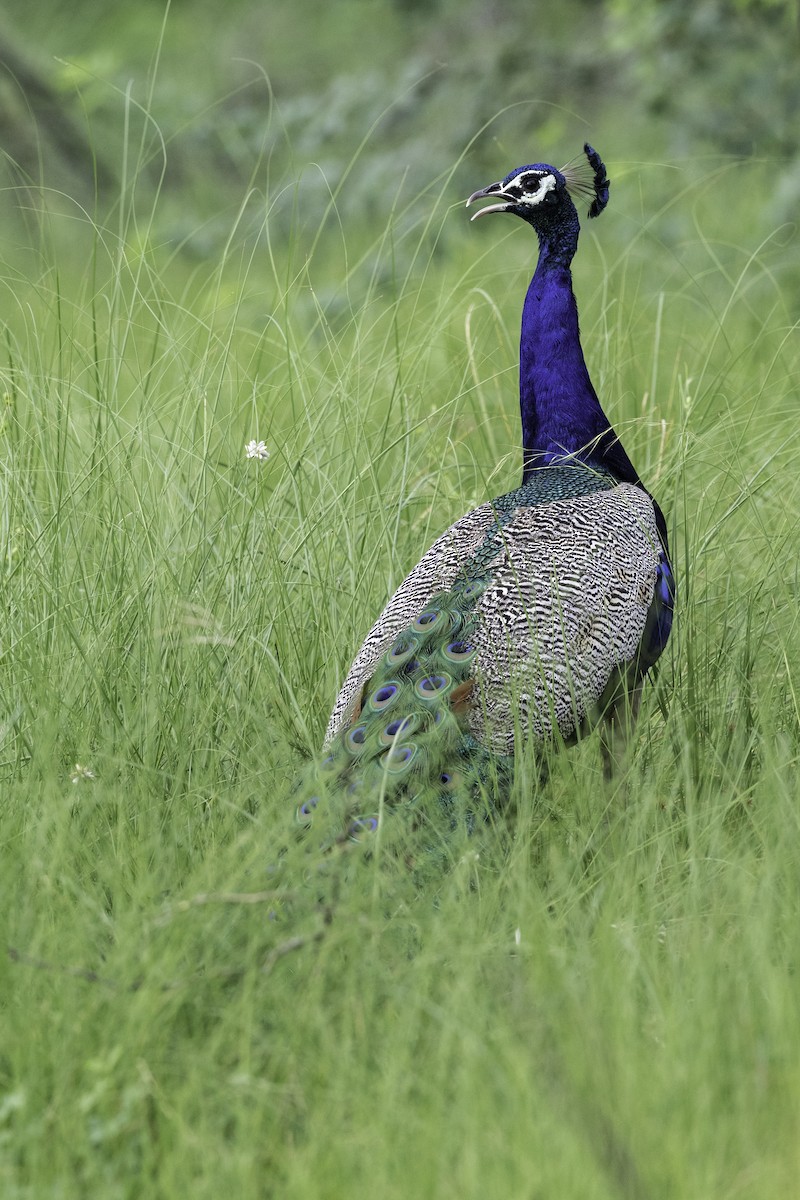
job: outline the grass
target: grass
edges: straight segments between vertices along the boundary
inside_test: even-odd
[[[758,223],[765,168],[738,166],[735,196],[724,168],[681,183],[654,169],[620,175],[617,208],[585,231],[576,273],[589,366],[630,451],[670,517],[681,592],[677,628],[624,775],[604,788],[594,740],[556,757],[544,789],[521,762],[512,839],[486,834],[430,895],[413,896],[376,870],[351,880],[325,938],[276,958],[286,934],[270,920],[270,864],[298,766],[318,746],[337,685],[373,615],[436,533],[468,507],[513,485],[519,472],[514,367],[518,312],[534,249],[526,232],[502,223],[466,229],[449,184],[372,232],[337,224],[335,203],[317,231],[296,224],[276,243],[269,201],[249,198],[216,261],[193,270],[159,246],[154,223],[123,208],[112,232],[69,209],[43,219],[38,237],[6,251],[0,450],[2,603],[0,678],[0,926],[0,1190],[11,1198],[411,1196],[783,1198],[798,1174],[798,764],[796,327],[790,314],[800,278],[797,246]],[[266,440],[268,461],[245,460],[248,439]]]

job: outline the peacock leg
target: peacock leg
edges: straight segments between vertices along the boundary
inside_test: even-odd
[[[622,687],[607,709],[600,724],[600,735],[604,777],[608,782],[621,771],[626,761],[628,745],[640,710],[643,680],[639,679],[632,687]]]

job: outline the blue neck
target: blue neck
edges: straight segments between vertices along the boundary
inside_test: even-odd
[[[577,308],[573,292],[570,266],[578,241],[578,220],[574,211],[554,229],[539,232],[540,254],[523,306],[520,353],[520,396],[523,450],[523,484],[537,467],[570,456],[609,471],[619,479],[639,483],[638,476],[611,428],[590,379],[581,348]]]

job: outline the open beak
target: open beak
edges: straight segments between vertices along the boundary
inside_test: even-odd
[[[502,181],[493,183],[487,187],[474,192],[466,201],[467,207],[477,200],[488,197],[500,197],[504,195]],[[492,212],[503,212],[513,208],[514,200],[510,198],[506,202],[490,204],[480,209],[471,216],[471,221]]]

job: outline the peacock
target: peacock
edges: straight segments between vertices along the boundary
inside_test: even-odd
[[[588,217],[596,218],[608,204],[610,184],[601,156],[587,142],[582,159],[559,170],[542,162],[525,165],[469,196],[466,205],[488,200],[471,218],[506,212],[528,223],[538,236],[538,259],[522,310],[519,374],[523,473],[519,486],[463,515],[433,543],[386,605],[365,638],[342,685],[330,717],[322,755],[296,807],[299,823],[326,832],[327,845],[376,838],[390,813],[401,813],[412,832],[439,822],[475,821],[480,794],[495,808],[509,789],[516,757],[524,744],[570,743],[599,723],[606,774],[611,772],[638,711],[643,683],[665,648],[671,630],[675,590],[664,514],[643,484],[601,406],[584,361],[570,267],[580,236],[574,195],[589,199]]]

